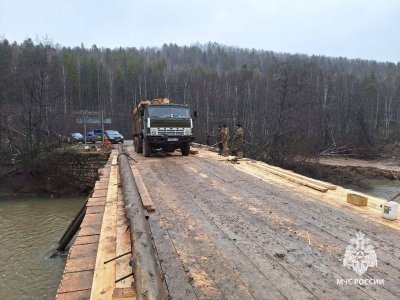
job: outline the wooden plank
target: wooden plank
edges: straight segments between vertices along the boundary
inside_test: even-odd
[[[115,285],[115,260],[104,265],[104,262],[116,257],[116,248],[115,244],[116,238],[117,208],[117,177],[118,165],[111,166],[110,177],[103,220],[99,241],[99,245],[96,260],[96,262],[90,299],[112,299],[112,295]]]
[[[95,185],[95,187],[93,188],[98,189],[107,189],[108,187],[108,182],[102,182],[98,181]]]
[[[108,167],[109,168],[104,168],[100,170],[99,171],[99,177],[102,178],[108,178],[110,175],[110,168]]]
[[[98,181],[97,181],[95,185],[94,190],[99,189],[108,189],[109,179],[109,178],[105,179],[101,179]],[[106,198],[106,196],[103,197]]]
[[[79,235],[84,236],[100,235],[101,229],[102,224],[101,223],[99,224],[93,224],[89,226],[82,227],[79,232]]]
[[[77,291],[86,290],[90,290],[92,285],[93,271],[94,273],[93,269],[88,271],[77,272],[69,273],[65,273],[63,277],[63,283],[60,287],[58,291],[58,293],[67,293]]]
[[[80,245],[89,244],[98,243],[99,239],[99,234],[93,234],[95,235],[80,236],[79,234],[75,241],[74,245]]]
[[[90,298],[90,289],[85,290],[70,292],[62,294],[58,294],[56,297],[57,300],[85,300]]]
[[[119,226],[119,235],[121,235],[117,240],[117,256],[124,254],[131,251],[131,247],[130,231],[128,230],[123,226]],[[132,258],[132,254],[128,254],[116,260],[116,275],[115,280],[119,280],[119,279],[124,277],[132,272],[132,267],[130,266],[130,262]],[[116,284],[116,288],[124,288],[133,286],[133,275],[127,278],[120,281]]]
[[[109,179],[109,178],[102,177],[98,179],[97,180],[95,184],[95,186],[103,186],[107,184]]]
[[[81,227],[97,225],[95,224],[101,224],[103,216],[100,214],[87,214],[81,224]]]
[[[92,243],[94,244],[75,245],[72,247],[68,258],[71,259],[78,258],[93,257],[97,256],[96,255],[98,244],[96,243]]]
[[[139,172],[136,167],[132,166],[132,172],[138,189],[142,202],[144,209],[145,207],[148,212],[153,212],[155,211],[155,207],[153,202],[145,185]]]
[[[94,214],[98,213],[103,214],[105,209],[105,206],[101,205],[99,205],[95,206],[87,207],[86,212],[86,214]]]
[[[116,300],[118,299],[131,300],[135,300],[137,299],[136,294],[132,288],[115,288],[113,292],[112,299]]]
[[[106,197],[108,192],[108,189],[98,189],[94,190],[93,195],[92,193],[92,198]]]
[[[101,206],[105,206],[106,203],[105,200],[103,200],[95,201],[94,199],[102,199],[100,198],[90,198],[92,199],[93,199],[93,200],[87,203],[87,207],[99,205]]]
[[[263,168],[260,168],[262,167],[252,164],[247,164],[247,166],[249,166],[253,168],[261,169],[263,171],[267,171],[273,174],[281,177],[293,182],[312,188],[321,192],[327,192],[328,190],[327,188],[313,183],[311,183],[302,179],[296,178],[288,175],[276,170],[272,169],[265,170],[267,169]],[[250,175],[251,174],[251,170],[249,170]]]
[[[88,199],[88,203],[95,202],[105,201],[104,202],[104,204],[106,200],[106,196],[104,197],[90,198]]]
[[[326,188],[330,190],[336,190],[337,186],[328,182],[326,182],[314,179],[288,170],[263,163],[259,162],[247,162],[247,164],[260,167],[260,168],[264,168],[268,170],[272,169],[277,171],[288,175],[294,177],[319,185]]]
[[[368,204],[368,198],[354,193],[348,193],[347,196],[347,202],[354,205],[359,206],[367,206]]]
[[[66,273],[82,271],[94,270],[95,265],[96,257],[94,254],[93,256],[78,258],[69,258],[66,263],[65,270],[64,272]]]

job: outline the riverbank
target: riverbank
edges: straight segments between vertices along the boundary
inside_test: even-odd
[[[339,157],[323,157],[310,162],[312,163],[291,166],[290,169],[303,175],[349,188],[362,192],[369,193],[379,197],[387,197],[393,193],[393,195],[400,190],[400,166],[397,160],[389,159],[364,160],[351,158]]]
[[[343,157],[323,157],[318,159],[318,162],[321,167],[321,169],[327,173],[326,175],[331,177],[332,179],[344,184],[351,183],[356,184],[359,180],[387,179],[396,181],[400,179],[400,166],[398,160],[390,159],[384,159],[366,160]]]
[[[36,158],[27,166],[22,164],[18,164],[5,166],[0,166],[2,172],[0,175],[0,198],[14,196],[28,196],[45,195],[59,197],[63,196],[82,195],[87,195],[93,187],[95,182],[99,178],[98,169],[103,167],[108,158],[110,151],[91,151],[87,152],[83,151],[79,148],[70,148],[66,149],[57,149],[51,152],[42,154],[41,156]]]

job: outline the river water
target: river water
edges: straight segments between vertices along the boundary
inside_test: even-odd
[[[382,179],[369,179],[361,182],[359,186],[349,185],[345,187],[368,194],[374,196],[382,198],[387,200],[400,192],[400,181],[396,180]],[[395,200],[400,203],[400,197]]]
[[[73,218],[85,202],[85,198],[62,198],[58,199],[46,198],[21,198],[17,199],[0,199],[0,299],[14,300],[35,299],[53,299],[59,284],[65,263],[65,257],[48,258],[56,247],[58,241]]]

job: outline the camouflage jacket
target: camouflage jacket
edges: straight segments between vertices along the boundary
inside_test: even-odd
[[[244,133],[243,129],[241,127],[236,130],[233,140],[233,148],[237,151],[243,151]]]
[[[222,142],[222,133],[223,129],[221,127],[219,130],[218,128],[217,138],[217,142],[220,143]]]
[[[227,128],[223,128],[221,131],[221,142],[227,142],[229,139],[229,129]]]

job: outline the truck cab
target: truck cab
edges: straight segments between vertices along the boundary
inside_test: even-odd
[[[135,151],[139,153],[143,152],[143,156],[149,156],[156,149],[161,149],[167,152],[173,152],[177,149],[181,150],[182,155],[189,156],[190,144],[194,139],[193,132],[193,122],[188,105],[168,104],[147,104],[138,106],[133,115],[133,134]]]

